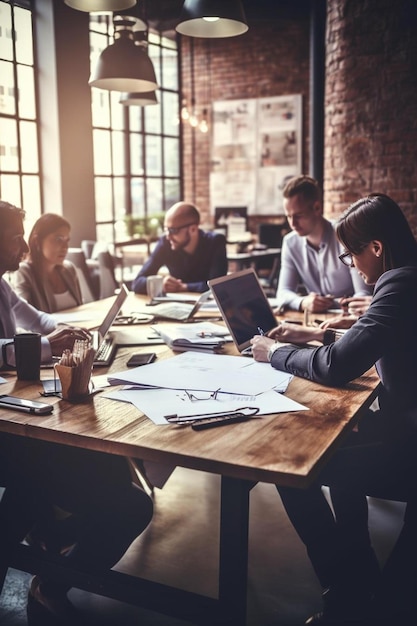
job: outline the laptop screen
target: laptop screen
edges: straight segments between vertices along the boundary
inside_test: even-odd
[[[218,305],[223,318],[232,336],[236,346],[240,352],[250,346],[250,340],[254,335],[259,334],[259,328],[266,333],[278,324],[253,267],[219,278],[210,280],[208,284]]]
[[[114,300],[103,321],[97,330],[102,341],[112,325],[118,314],[129,293],[129,292],[126,286],[123,283],[117,296]]]

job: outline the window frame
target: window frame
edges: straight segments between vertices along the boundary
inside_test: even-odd
[[[112,243],[123,241],[131,237],[159,235],[162,231],[157,226],[158,221],[161,227],[163,213],[182,196],[181,146],[181,130],[179,121],[177,133],[166,132],[164,115],[166,106],[165,98],[168,93],[174,95],[176,106],[175,117],[179,120],[180,107],[180,52],[177,37],[150,29],[148,51],[154,63],[159,87],[157,91],[158,104],[145,106],[123,105],[117,102],[121,94],[92,88],[101,95],[92,93],[92,128],[93,136],[100,132],[109,134],[110,156],[111,172],[97,172],[97,156],[94,157],[95,218],[97,235],[97,240]],[[90,17],[90,47],[92,34],[97,34],[107,43],[101,49],[113,43],[112,15],[92,15]],[[174,50],[176,58],[176,88],[164,86],[164,56],[170,50]],[[166,173],[167,144],[176,141],[178,148],[177,169],[176,173]],[[121,133],[123,143],[121,172],[115,172],[114,143],[115,132]],[[94,101],[99,98],[106,101],[108,124],[97,124],[97,115],[94,110]],[[149,146],[152,141],[159,143],[158,158],[159,162],[156,171],[151,171],[149,159]],[[100,203],[98,190],[104,180],[111,193],[106,199],[105,215],[100,215]],[[112,110],[114,106],[121,106],[121,128],[114,128]],[[157,129],[152,127],[150,109],[157,112]],[[132,152],[135,148],[141,163],[132,164]],[[124,180],[124,194],[116,193],[119,180]],[[151,200],[152,194],[156,194],[155,204],[161,203],[160,210],[156,212]],[[96,62],[99,51],[91,49],[91,63]],[[170,186],[174,186],[174,193],[170,195],[168,191]],[[138,205],[143,202],[142,210]],[[155,58],[155,51],[159,52]]]
[[[26,213],[26,222],[31,226],[41,214],[44,199],[43,194],[43,174],[42,170],[39,96],[37,76],[38,72],[38,63],[36,51],[36,31],[34,23],[34,17],[35,11],[34,0],[0,0],[0,4],[7,6],[10,10],[12,33],[12,59],[2,57],[0,48],[0,61],[12,64],[14,95],[14,113],[0,111],[0,117],[4,122],[10,120],[15,122],[16,134],[16,146],[8,146],[16,152],[17,168],[8,168],[3,161],[0,165],[0,198],[24,209]],[[18,52],[19,40],[22,41],[22,50],[26,43],[26,37],[17,37],[16,22],[16,10],[27,10],[30,15],[31,41],[31,62],[20,59]],[[18,94],[22,91],[20,87],[21,82],[25,82],[20,75],[19,68],[30,68],[33,75],[31,94],[33,98],[33,116],[25,115],[20,104]],[[31,125],[36,137],[36,152],[33,156],[33,141],[30,142],[30,151],[25,143],[23,128]],[[31,165],[25,164],[25,154],[32,154]],[[12,185],[8,188],[12,178],[16,178],[17,186]],[[0,143],[0,154],[8,147]],[[27,88],[26,83],[24,91],[27,96]],[[33,196],[36,187],[37,197]],[[0,32],[0,41],[4,34]],[[10,177],[9,182],[5,179]]]

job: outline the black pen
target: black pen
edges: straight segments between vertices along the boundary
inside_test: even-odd
[[[249,420],[253,416],[242,414],[232,415],[221,418],[206,421],[202,422],[196,422],[191,425],[192,429],[197,431],[209,429],[226,425],[245,421]]]
[[[266,335],[265,334],[262,328],[258,326],[257,328],[260,335],[262,336]]]

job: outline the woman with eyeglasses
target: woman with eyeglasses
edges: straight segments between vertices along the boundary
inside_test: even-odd
[[[17,293],[23,298],[38,309],[50,313],[73,307],[82,304],[81,290],[74,265],[65,258],[67,253],[70,239],[70,223],[58,214],[44,214],[35,223],[28,239],[29,251],[27,259],[21,263],[14,276],[14,286]]]
[[[414,601],[417,578],[417,357],[417,244],[401,208],[387,195],[373,194],[354,203],[341,217],[336,228],[337,235],[346,250],[340,261],[356,268],[367,284],[374,285],[374,293],[368,309],[336,342],[330,329],[300,327],[282,324],[268,333],[268,337],[255,336],[252,340],[254,358],[259,361],[270,361],[273,367],[329,386],[342,386],[361,375],[375,365],[381,381],[378,399],[379,410],[368,412],[343,446],[333,456],[312,485],[306,489],[277,488],[292,523],[305,545],[313,566],[323,588],[323,611],[307,619],[306,624],[369,624],[414,623]],[[381,573],[371,542],[368,526],[368,508],[366,495],[407,502],[403,526],[397,542]],[[329,345],[306,347],[296,346],[312,339]],[[321,489],[324,484],[330,488],[332,510]]]

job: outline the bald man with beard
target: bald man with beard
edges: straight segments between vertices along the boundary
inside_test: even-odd
[[[133,282],[132,290],[140,294],[146,294],[146,281],[148,276],[157,274],[161,267],[166,266],[169,274],[164,276],[163,289],[165,293],[174,292],[203,292],[208,289],[207,280],[227,274],[228,268],[225,237],[221,234],[212,232],[205,232],[200,227],[200,213],[194,205],[184,202],[177,202],[166,212],[164,224],[164,234],[160,239],[151,255]]]

